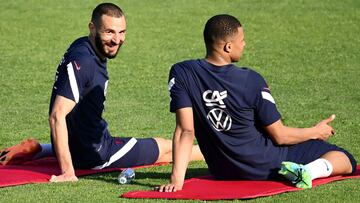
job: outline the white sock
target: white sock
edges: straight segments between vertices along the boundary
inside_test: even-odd
[[[52,149],[52,144],[40,144],[42,149],[41,151],[36,154],[33,158],[34,159],[39,159],[41,158],[54,156]]]
[[[317,178],[326,177],[330,176],[333,170],[333,166],[332,165],[328,160],[321,158],[319,158],[314,161],[307,164],[305,166],[309,171],[311,175],[312,180],[316,179]]]

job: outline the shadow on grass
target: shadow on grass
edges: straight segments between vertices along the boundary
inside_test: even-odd
[[[149,183],[143,183],[145,178],[146,179],[169,179],[170,175],[170,172],[151,172],[135,171],[136,177],[136,179],[130,184],[149,187],[153,187],[158,186],[158,184],[147,182]],[[117,178],[120,172],[111,172],[107,173],[102,173],[91,175],[80,177],[83,179],[102,181],[109,183],[118,185],[119,184],[117,180]],[[186,179],[202,176],[209,175],[209,172],[207,168],[188,168],[187,171],[186,175]]]

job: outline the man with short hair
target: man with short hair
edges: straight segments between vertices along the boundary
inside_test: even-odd
[[[283,125],[280,114],[277,109],[269,88],[262,76],[249,68],[239,68],[232,64],[240,60],[245,46],[244,31],[241,24],[235,17],[228,15],[216,15],[208,20],[204,29],[204,39],[206,47],[206,54],[205,59],[189,60],[178,63],[171,68],[169,76],[170,106],[170,111],[176,113],[176,127],[173,140],[173,166],[170,183],[159,187],[160,192],[173,192],[182,189],[193,142],[196,137],[210,172],[217,179],[223,179],[234,180],[239,179],[262,180],[275,178],[279,173],[283,175],[299,188],[311,188],[313,179],[332,175],[349,174],[355,171],[356,161],[350,153],[343,149],[325,142],[334,132],[333,128],[328,124],[335,119],[335,114],[309,128],[294,128]]]
[[[90,168],[94,169],[128,167],[152,164],[158,162],[171,162],[172,158],[171,152],[172,148],[171,141],[160,138],[149,138],[141,139],[112,137],[109,132],[106,121],[102,118],[106,97],[106,92],[108,85],[107,59],[115,58],[125,40],[126,30],[126,21],[123,11],[113,3],[104,3],[97,6],[93,11],[91,21],[89,25],[89,36],[79,38],[72,43],[65,54],[58,67],[52,92],[49,111],[49,122],[51,130],[51,137],[52,145],[41,145],[32,139],[26,140],[18,145],[2,150],[0,156],[0,164],[6,164],[10,161],[22,158],[38,158],[49,151],[54,150],[61,169],[61,175],[52,175],[50,182],[78,181],[73,168]],[[191,158],[195,160],[203,160],[202,156],[198,146],[194,146]]]

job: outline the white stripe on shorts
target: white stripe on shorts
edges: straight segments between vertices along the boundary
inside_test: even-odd
[[[71,89],[76,103],[78,103],[79,99],[79,92],[77,83],[73,67],[72,63],[70,62],[67,66],[67,70],[69,78],[70,84]]]
[[[102,169],[109,166],[113,163],[118,160],[131,150],[135,145],[137,142],[138,141],[134,138],[131,138],[122,148],[111,156],[108,162],[104,163],[103,165],[97,166],[91,169],[97,169],[95,170]]]

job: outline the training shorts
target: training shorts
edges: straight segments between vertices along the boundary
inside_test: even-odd
[[[294,145],[288,147],[288,153],[285,161],[289,161],[300,164],[307,164],[319,158],[328,152],[333,151],[340,151],[346,154],[349,159],[352,165],[353,171],[354,173],[356,169],[356,161],[352,155],[347,151],[337,146],[321,140],[309,140],[302,143]]]
[[[138,139],[134,138],[114,138],[113,141],[109,147],[111,157],[110,155],[109,159],[105,163],[99,166],[94,167],[93,169],[112,168],[124,168],[138,166],[154,164],[157,160],[159,156],[159,148],[155,139],[151,138]]]

